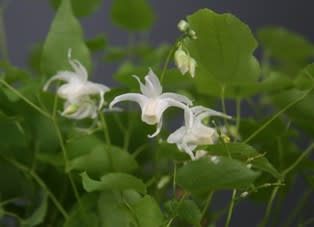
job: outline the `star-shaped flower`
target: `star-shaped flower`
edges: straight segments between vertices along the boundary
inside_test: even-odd
[[[184,151],[189,154],[192,160],[196,159],[193,153],[193,150],[199,145],[213,144],[218,138],[218,134],[215,129],[205,125],[201,122],[204,118],[214,116],[218,116],[227,118],[231,117],[224,114],[202,106],[194,106],[191,110],[193,114],[193,119],[192,124],[186,124],[178,129],[168,136],[167,142],[171,144],[176,144],[179,149]]]
[[[162,93],[162,87],[159,80],[153,71],[150,69],[148,74],[145,77],[145,84],[143,84],[137,76],[134,76],[140,85],[140,89],[142,94],[136,93],[129,93],[123,94],[114,98],[109,107],[110,108],[117,103],[123,101],[132,101],[136,102],[140,105],[142,112],[141,117],[142,121],[150,125],[154,125],[157,124],[157,128],[155,132],[148,137],[153,137],[157,135],[160,131],[162,126],[162,115],[164,111],[168,108],[172,106],[180,108],[185,110],[185,115],[190,119],[190,123],[192,123],[192,113],[188,107],[188,105],[192,105],[192,101],[185,96],[174,93]]]
[[[77,60],[71,58],[71,50],[69,50],[68,55],[68,60],[74,71],[75,72],[67,71],[59,71],[57,74],[50,78],[44,86],[44,90],[47,91],[51,83],[57,80],[65,81],[66,83],[60,86],[57,90],[57,95],[66,100],[65,107],[63,114],[69,117],[73,116],[74,119],[81,119],[87,117],[94,118],[95,114],[95,109],[92,105],[97,105],[89,98],[93,95],[99,95],[100,100],[98,104],[98,109],[101,109],[104,104],[104,94],[110,90],[107,86],[101,84],[95,83],[88,81],[88,75],[86,70],[84,66]],[[71,115],[65,114],[70,111]],[[79,112],[74,111],[73,111],[75,109]]]

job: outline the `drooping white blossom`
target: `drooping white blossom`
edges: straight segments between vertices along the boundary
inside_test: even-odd
[[[75,119],[81,119],[89,117],[91,118],[95,118],[98,109],[101,109],[104,104],[104,94],[110,90],[107,86],[101,84],[95,83],[88,81],[88,75],[86,70],[84,66],[77,60],[71,58],[71,48],[68,53],[68,60],[74,71],[60,71],[55,75],[48,80],[44,86],[44,90],[47,91],[52,82],[60,80],[66,82],[60,86],[57,90],[57,95],[62,98],[66,100],[62,114],[64,116]],[[90,97],[94,95],[99,95],[99,99],[98,106]]]
[[[174,57],[175,63],[182,75],[185,75],[188,71],[192,78],[194,78],[195,74],[195,69],[197,65],[197,63],[194,58],[193,58],[182,49],[182,46],[178,46],[180,47],[175,51]]]
[[[167,142],[172,144],[176,144],[179,149],[185,152],[190,155],[191,159],[194,160],[195,158],[193,151],[198,145],[212,144],[216,142],[218,138],[218,134],[215,128],[210,127],[203,124],[202,121],[205,118],[213,116],[218,116],[227,118],[231,118],[224,114],[202,106],[198,106],[190,108],[193,114],[193,119],[192,124],[185,123],[185,125],[181,127],[168,136]]]
[[[153,125],[157,124],[157,128],[155,132],[148,137],[153,137],[157,135],[160,131],[162,126],[162,115],[166,109],[172,106],[180,108],[185,110],[185,114],[189,120],[187,120],[191,125],[192,121],[192,113],[188,106],[192,105],[192,101],[185,96],[170,92],[162,93],[162,87],[158,78],[152,70],[151,68],[148,73],[145,77],[145,83],[144,85],[136,75],[134,77],[140,85],[140,89],[142,94],[138,93],[128,93],[120,95],[114,98],[114,100],[110,103],[109,108],[111,108],[119,102],[124,101],[132,101],[137,102],[140,106],[142,111],[141,116],[142,121],[149,125]]]

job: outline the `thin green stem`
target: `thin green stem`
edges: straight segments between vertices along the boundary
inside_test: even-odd
[[[295,162],[282,172],[282,175],[285,176],[297,166],[308,154],[312,151],[314,147],[314,143],[313,143],[311,144],[310,144],[308,148],[299,156]]]
[[[226,111],[225,98],[225,88],[226,87],[222,86],[221,93],[221,104],[223,113],[227,115]],[[226,125],[228,124],[226,118],[224,118],[224,124]]]
[[[4,215],[6,216],[10,216],[14,218],[18,221],[19,225],[22,223],[23,223],[23,219],[18,215],[12,212],[6,211],[4,211]]]
[[[165,73],[169,64],[170,59],[177,47],[177,41],[172,47],[167,56],[164,64],[162,70],[160,78],[160,83],[162,83],[164,78]]]
[[[15,201],[19,199],[18,197],[9,199],[1,201],[0,202],[0,207],[5,206],[5,205]]]
[[[272,210],[273,204],[274,201],[276,197],[280,187],[279,185],[281,184],[281,180],[278,180],[277,182],[278,186],[274,187],[274,189],[273,189],[269,200],[267,206],[266,211],[264,217],[262,221],[259,225],[259,227],[263,227],[267,224]]]
[[[282,183],[282,182],[288,173],[292,171],[304,158],[305,157],[312,151],[314,147],[314,143],[313,143],[308,146],[308,147],[297,159],[296,161],[285,170],[282,173],[282,179],[279,179],[276,184],[278,184],[273,190],[270,198],[268,202],[266,210],[265,215],[259,227],[263,227],[267,224],[272,210],[273,204],[274,201],[279,190],[280,186]]]
[[[56,118],[57,109],[58,105],[58,101],[59,99],[57,95],[55,95],[53,104],[52,117],[55,118]],[[58,86],[60,83],[61,82],[58,82]]]
[[[174,195],[176,191],[176,179],[177,169],[177,165],[176,161],[173,161],[174,163],[173,178],[173,186],[172,184],[173,190]]]
[[[44,116],[50,119],[51,119],[51,115],[43,110],[31,101],[28,99],[16,89],[9,84],[5,81],[2,79],[0,79],[0,83],[1,83],[11,91],[19,97],[29,105],[40,113]]]
[[[213,197],[214,193],[214,191],[212,191],[209,193],[204,206],[202,210],[201,216],[203,219],[206,212],[207,211]]]
[[[169,227],[170,227],[171,224],[174,220],[176,216],[176,212],[178,209],[182,204],[182,203],[184,200],[189,194],[190,193],[185,192],[181,198],[178,204],[174,213],[174,215],[169,221],[166,226]]]
[[[259,128],[254,132],[246,139],[245,139],[244,143],[247,143],[257,135],[263,130],[273,121],[290,108],[305,98],[312,90],[313,89],[311,89],[306,92],[300,97],[290,103],[282,109],[275,114]]]
[[[229,227],[231,220],[234,208],[235,203],[235,199],[237,191],[235,188],[232,193],[232,196],[228,212],[227,217],[226,224],[225,222],[225,227]]]
[[[54,204],[57,209],[58,209],[65,219],[67,219],[69,216],[61,204],[50,190],[46,185],[42,179],[33,171],[29,169],[29,168],[18,162],[14,160],[8,159],[4,157],[3,158],[19,169],[24,172],[29,174],[38,184],[47,194],[51,200]]]
[[[242,99],[238,98],[236,100],[236,127],[237,131],[238,131],[240,127],[241,113],[241,100]]]
[[[313,191],[313,189],[309,188],[311,189],[307,189],[303,194],[302,197],[298,202],[294,209],[292,211],[290,215],[288,215],[288,217],[284,225],[282,226],[287,226],[285,227],[291,226],[292,223],[300,212],[305,206],[306,202],[308,202],[308,200]]]
[[[107,144],[110,145],[111,145],[111,140],[110,138],[108,126],[103,113],[99,113],[100,118],[102,126],[103,126],[104,138]]]
[[[76,199],[80,207],[82,213],[87,219],[86,213],[82,203],[80,197],[78,190],[71,174],[71,172],[69,172],[69,160],[67,152],[63,138],[62,134],[57,122],[56,118],[53,118],[52,120],[56,131],[60,146],[62,151],[65,164],[65,172],[67,172],[68,177],[74,193]],[[87,220],[86,218],[85,220]]]

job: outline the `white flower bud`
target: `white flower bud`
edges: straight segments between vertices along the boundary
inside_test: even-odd
[[[189,30],[188,34],[191,38],[195,40],[196,38],[197,40],[196,32],[193,30]]]
[[[193,58],[186,53],[180,46],[176,51],[174,55],[174,59],[175,63],[182,75],[186,74],[188,71],[193,79],[195,75],[195,69],[197,65],[197,63],[194,58]]]
[[[184,20],[180,20],[177,26],[180,31],[185,32],[189,29],[189,25],[188,22],[187,22]]]
[[[176,64],[178,68],[182,75],[183,75],[189,71],[189,57],[184,50],[183,51],[181,47],[177,49],[174,55],[175,64]]]
[[[242,198],[243,198],[247,197],[249,193],[246,191],[240,194],[241,199]]]

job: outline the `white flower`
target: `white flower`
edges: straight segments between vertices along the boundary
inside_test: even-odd
[[[197,62],[189,55],[183,50],[181,46],[175,51],[174,57],[175,63],[182,75],[185,75],[188,71],[192,77],[193,79],[195,75],[195,69],[197,65]]]
[[[191,108],[193,115],[193,119],[192,124],[186,124],[178,129],[168,136],[167,142],[172,144],[175,143],[179,149],[184,151],[189,154],[192,160],[196,159],[195,158],[193,152],[197,145],[202,145],[211,144],[215,143],[218,138],[218,135],[215,129],[205,125],[202,122],[203,119],[207,117],[216,116],[231,118],[224,114],[202,106],[198,106]]]
[[[78,100],[82,97],[99,94],[100,98],[99,107],[101,107],[104,103],[104,93],[110,90],[108,87],[101,84],[95,83],[88,81],[88,77],[87,72],[84,66],[77,60],[71,58],[71,50],[69,50],[68,57],[69,62],[74,70],[74,72],[66,71],[60,71],[54,76],[50,78],[44,86],[44,90],[46,91],[52,82],[56,80],[61,80],[67,82],[59,87],[57,90],[57,94],[61,97],[71,102]]]
[[[157,77],[151,69],[150,69],[148,74],[145,77],[145,84],[143,84],[137,76],[133,76],[139,83],[142,94],[136,93],[129,93],[123,94],[114,98],[114,100],[110,103],[109,108],[110,108],[117,103],[123,101],[127,101],[127,100],[136,102],[140,105],[142,112],[141,117],[142,121],[150,125],[154,125],[157,124],[157,128],[155,132],[148,137],[153,137],[157,135],[160,131],[162,126],[162,114],[167,108],[172,106],[184,109],[191,125],[192,121],[192,113],[186,105],[192,105],[192,101],[185,96],[174,93],[162,93],[162,87]]]
[[[44,86],[44,90],[46,91],[52,82],[58,80],[65,81],[66,83],[60,86],[57,90],[57,95],[66,100],[65,108],[62,115],[76,119],[81,119],[87,117],[95,118],[95,109],[93,105],[96,105],[96,103],[91,101],[90,96],[95,95],[99,95],[100,100],[98,104],[98,109],[101,109],[104,104],[104,94],[110,90],[108,87],[101,84],[95,83],[88,81],[88,75],[86,70],[84,66],[77,60],[71,58],[71,49],[69,49],[68,56],[68,60],[74,71],[75,72],[67,71],[59,71],[57,74],[50,78]],[[76,109],[76,111],[73,110]]]

